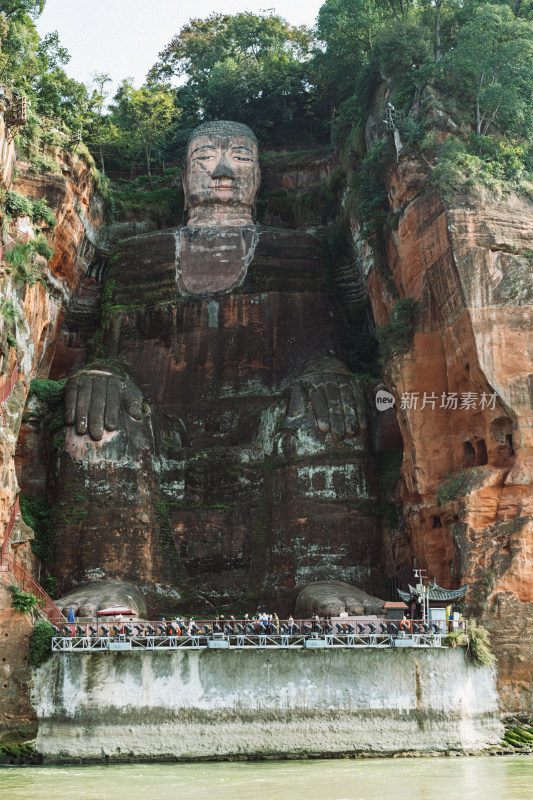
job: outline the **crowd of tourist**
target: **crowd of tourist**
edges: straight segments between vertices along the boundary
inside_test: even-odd
[[[285,620],[280,620],[277,614],[261,613],[251,617],[246,613],[242,619],[236,619],[233,615],[226,619],[222,614],[211,620],[196,621],[192,616],[188,620],[181,617],[176,617],[169,620],[162,618],[158,623],[150,623],[132,619],[126,621],[118,614],[114,621],[109,620],[106,625],[88,623],[87,626],[63,624],[63,634],[69,636],[111,636],[124,634],[128,636],[200,636],[204,637],[253,636],[297,636],[301,634],[329,635],[364,634],[390,635],[414,633],[442,633],[439,623],[434,621],[413,621],[406,619],[396,621],[372,619],[367,620],[349,619],[313,616],[304,620],[296,620],[291,616]],[[60,630],[54,626],[55,635],[63,635]]]
[[[333,629],[330,617],[319,618],[317,614],[305,622],[300,621],[296,622],[292,616],[282,622],[276,613],[272,614],[262,613],[251,617],[246,613],[242,619],[237,620],[233,615],[226,619],[223,615],[217,615],[213,621],[202,621],[199,625],[192,616],[188,621],[181,618],[176,618],[168,623],[164,618],[160,621],[175,631],[177,635],[218,634],[234,635],[238,634],[261,635],[276,635],[283,634],[294,635],[304,632],[325,633],[331,633]]]

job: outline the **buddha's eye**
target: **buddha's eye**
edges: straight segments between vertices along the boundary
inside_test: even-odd
[[[249,162],[253,162],[254,160],[255,159],[238,156],[234,156],[234,159],[238,161]]]
[[[213,158],[213,156],[210,155],[206,156],[197,157],[193,160],[200,161],[204,161],[209,160]]]

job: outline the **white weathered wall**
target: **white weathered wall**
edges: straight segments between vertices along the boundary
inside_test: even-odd
[[[372,752],[472,750],[500,741],[504,730],[499,720],[497,695],[491,669],[470,667],[462,651],[444,648],[427,650],[256,650],[180,651],[152,653],[56,654],[37,671],[33,698],[40,722],[36,746],[48,761],[202,758],[242,755],[253,756]]]

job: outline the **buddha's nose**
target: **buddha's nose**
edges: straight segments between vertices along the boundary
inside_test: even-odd
[[[231,166],[225,157],[223,157],[215,168],[212,174],[211,178],[229,178],[234,179],[235,175],[233,170]]]

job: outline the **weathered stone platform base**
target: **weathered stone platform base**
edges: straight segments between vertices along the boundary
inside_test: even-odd
[[[494,680],[491,669],[475,669],[466,662],[463,650],[440,649],[429,650],[243,651],[178,651],[162,653],[56,654],[38,671],[33,698],[40,721],[36,747],[47,762],[83,762],[106,761],[289,757],[340,754],[391,754],[408,751],[422,752],[471,751],[500,742],[503,734]]]

